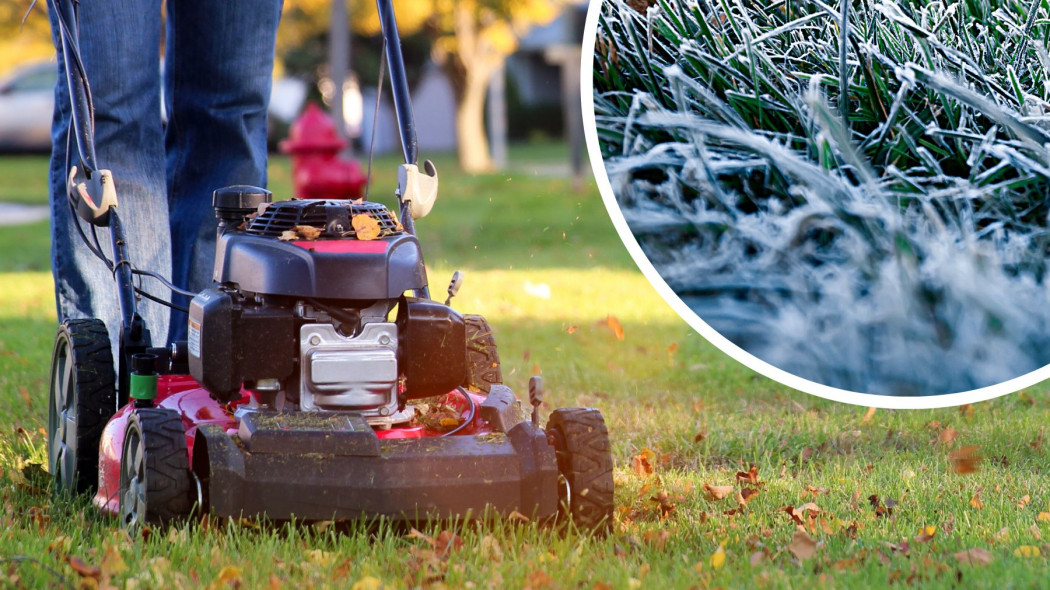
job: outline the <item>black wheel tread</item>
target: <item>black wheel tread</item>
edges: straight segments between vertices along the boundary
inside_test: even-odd
[[[495,340],[492,329],[483,316],[474,314],[463,315],[465,325],[466,341],[467,377],[465,385],[468,389],[472,389],[488,393],[493,385],[502,383],[502,377],[500,361]]]
[[[133,411],[129,420],[129,429],[134,420],[141,434],[145,449],[147,495],[147,512],[144,519],[151,524],[164,524],[188,515],[192,507],[190,491],[191,482],[185,432],[179,414],[172,410],[157,408],[140,408]]]
[[[613,463],[607,429],[600,411],[592,408],[555,409],[550,418],[547,428],[554,430],[564,446],[556,451],[559,469],[569,481],[572,497],[570,501],[571,518],[579,528],[603,533],[611,524],[614,505]]]
[[[115,375],[108,330],[100,319],[68,319],[59,326],[52,355],[52,363],[57,356],[60,346],[70,346],[68,362],[74,365],[77,430],[77,445],[72,490],[77,493],[93,491],[97,487],[98,471],[98,449],[103,430],[116,409]],[[54,386],[55,379],[52,374],[50,386]]]

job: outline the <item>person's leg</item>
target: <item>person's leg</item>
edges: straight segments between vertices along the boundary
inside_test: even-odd
[[[80,31],[80,51],[93,96],[97,165],[113,171],[117,189],[119,214],[127,234],[131,261],[135,267],[155,271],[166,276],[170,273],[170,253],[167,235],[168,220],[159,93],[160,2],[156,0],[125,0],[81,3],[79,11]],[[51,10],[53,39],[58,50],[59,81],[57,86],[52,134],[53,147],[50,172],[52,220],[52,261],[59,321],[69,318],[95,317],[105,321],[115,346],[120,324],[115,282],[109,268],[91,253],[79,236],[66,194],[66,181],[71,166],[80,164],[75,140],[67,146],[67,131],[70,126],[70,103],[55,15]],[[162,344],[168,329],[168,308],[144,300],[139,309],[156,344]],[[102,252],[112,258],[112,243],[107,228],[98,228],[97,233]],[[167,299],[169,291],[147,278],[143,284],[149,292]],[[89,239],[93,238],[90,224],[80,223]]]
[[[211,284],[214,258],[216,222],[211,204],[213,190],[235,184],[265,186],[267,108],[270,94],[276,32],[281,10],[281,0],[226,0],[217,3],[204,0],[169,0],[165,75],[165,94],[169,119],[166,138],[173,269],[176,283],[196,292]],[[170,339],[184,339],[188,328],[185,314],[173,314]]]

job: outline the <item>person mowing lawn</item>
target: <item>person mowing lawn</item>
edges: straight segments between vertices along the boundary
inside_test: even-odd
[[[97,161],[113,172],[132,262],[136,268],[155,270],[183,289],[198,291],[210,284],[216,235],[211,200],[215,188],[239,184],[266,186],[266,124],[281,0],[229,0],[221,2],[168,2],[163,12],[161,0],[102,1],[83,4],[78,9],[80,61],[62,54],[60,8],[73,0],[51,0],[49,13],[60,73],[56,87],[49,180],[52,223],[52,262],[59,322],[72,318],[100,318],[109,328],[112,342],[120,325],[118,302],[112,295],[113,270],[97,244],[109,244],[108,229],[78,226],[66,195],[71,168],[77,164],[75,139],[70,135],[72,107],[65,68],[82,66],[92,90]],[[149,331],[169,341],[186,339],[186,314],[157,304],[140,309]],[[159,299],[170,299],[166,289],[149,280],[142,288]],[[175,303],[185,307],[187,298],[172,292]]]

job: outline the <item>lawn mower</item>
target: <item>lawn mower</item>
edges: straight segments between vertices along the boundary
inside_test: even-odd
[[[414,223],[432,208],[438,187],[436,170],[429,160],[419,169],[412,111],[391,0],[377,0],[405,164],[399,167],[396,213],[368,200],[296,199],[274,202],[268,190],[247,186],[218,187],[213,196],[218,235],[213,285],[194,295],[189,306],[189,339],[155,346],[138,311],[137,275],[164,281],[157,273],[136,269],[129,258],[112,177],[95,163],[90,92],[77,56],[76,17],[73,3],[50,0],[62,21],[61,40],[73,104],[72,127],[81,162],[70,170],[68,197],[80,223],[110,228],[113,248],[112,266],[122,318],[115,367],[106,325],[98,319],[66,319],[58,328],[52,360],[48,431],[49,466],[59,492],[94,492],[93,503],[132,530],[169,523],[193,514],[306,521],[384,518],[396,521],[520,514],[535,519],[564,518],[587,530],[608,527],[613,507],[612,457],[603,416],[593,408],[554,409],[545,429],[538,425],[543,383],[536,376],[529,382],[529,410],[502,381],[498,354],[490,325],[481,316],[461,314],[449,306],[462,281],[457,271],[443,303],[432,299]]]

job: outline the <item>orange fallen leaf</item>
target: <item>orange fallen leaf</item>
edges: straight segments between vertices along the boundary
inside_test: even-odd
[[[948,427],[943,430],[939,435],[938,439],[940,443],[950,447],[955,441],[958,436],[958,432],[954,428]]]
[[[439,553],[443,555],[455,550],[460,549],[464,544],[464,540],[450,531],[445,530],[438,534],[435,540],[435,548]]]
[[[737,481],[741,483],[755,485],[756,487],[760,487],[764,484],[758,480],[758,468],[752,464],[747,472],[739,471],[737,472],[736,477]]]
[[[705,483],[703,487],[706,498],[713,501],[722,500],[729,496],[735,488],[731,485],[725,486],[713,486]]]
[[[379,222],[369,215],[365,214],[352,216],[351,224],[358,240],[374,240],[378,238],[380,234],[380,229]]]
[[[91,566],[78,557],[69,556],[66,561],[79,576],[97,579],[101,574],[101,569],[96,566]]]
[[[751,500],[755,496],[759,494],[759,490],[751,488],[743,488],[739,494],[738,503],[745,504]]]
[[[622,325],[616,316],[608,315],[604,322],[607,327],[611,329],[617,340],[624,341],[624,331]]]
[[[968,474],[977,472],[981,458],[978,446],[969,445],[960,448],[949,454],[949,459],[951,463],[953,471],[957,474]]]
[[[573,334],[578,330],[578,326],[576,325],[571,325],[566,328],[566,332],[571,335],[572,334]]]
[[[1017,506],[1018,508],[1023,509],[1028,505],[1031,501],[1030,495],[1026,494],[1018,501]]]
[[[865,423],[869,422],[874,415],[876,411],[876,407],[869,407],[866,413],[861,420],[861,424],[865,424]]]
[[[655,453],[651,450],[647,448],[643,448],[640,454],[633,457],[632,469],[637,474],[644,477],[652,474],[654,470],[652,465],[655,461]]]

